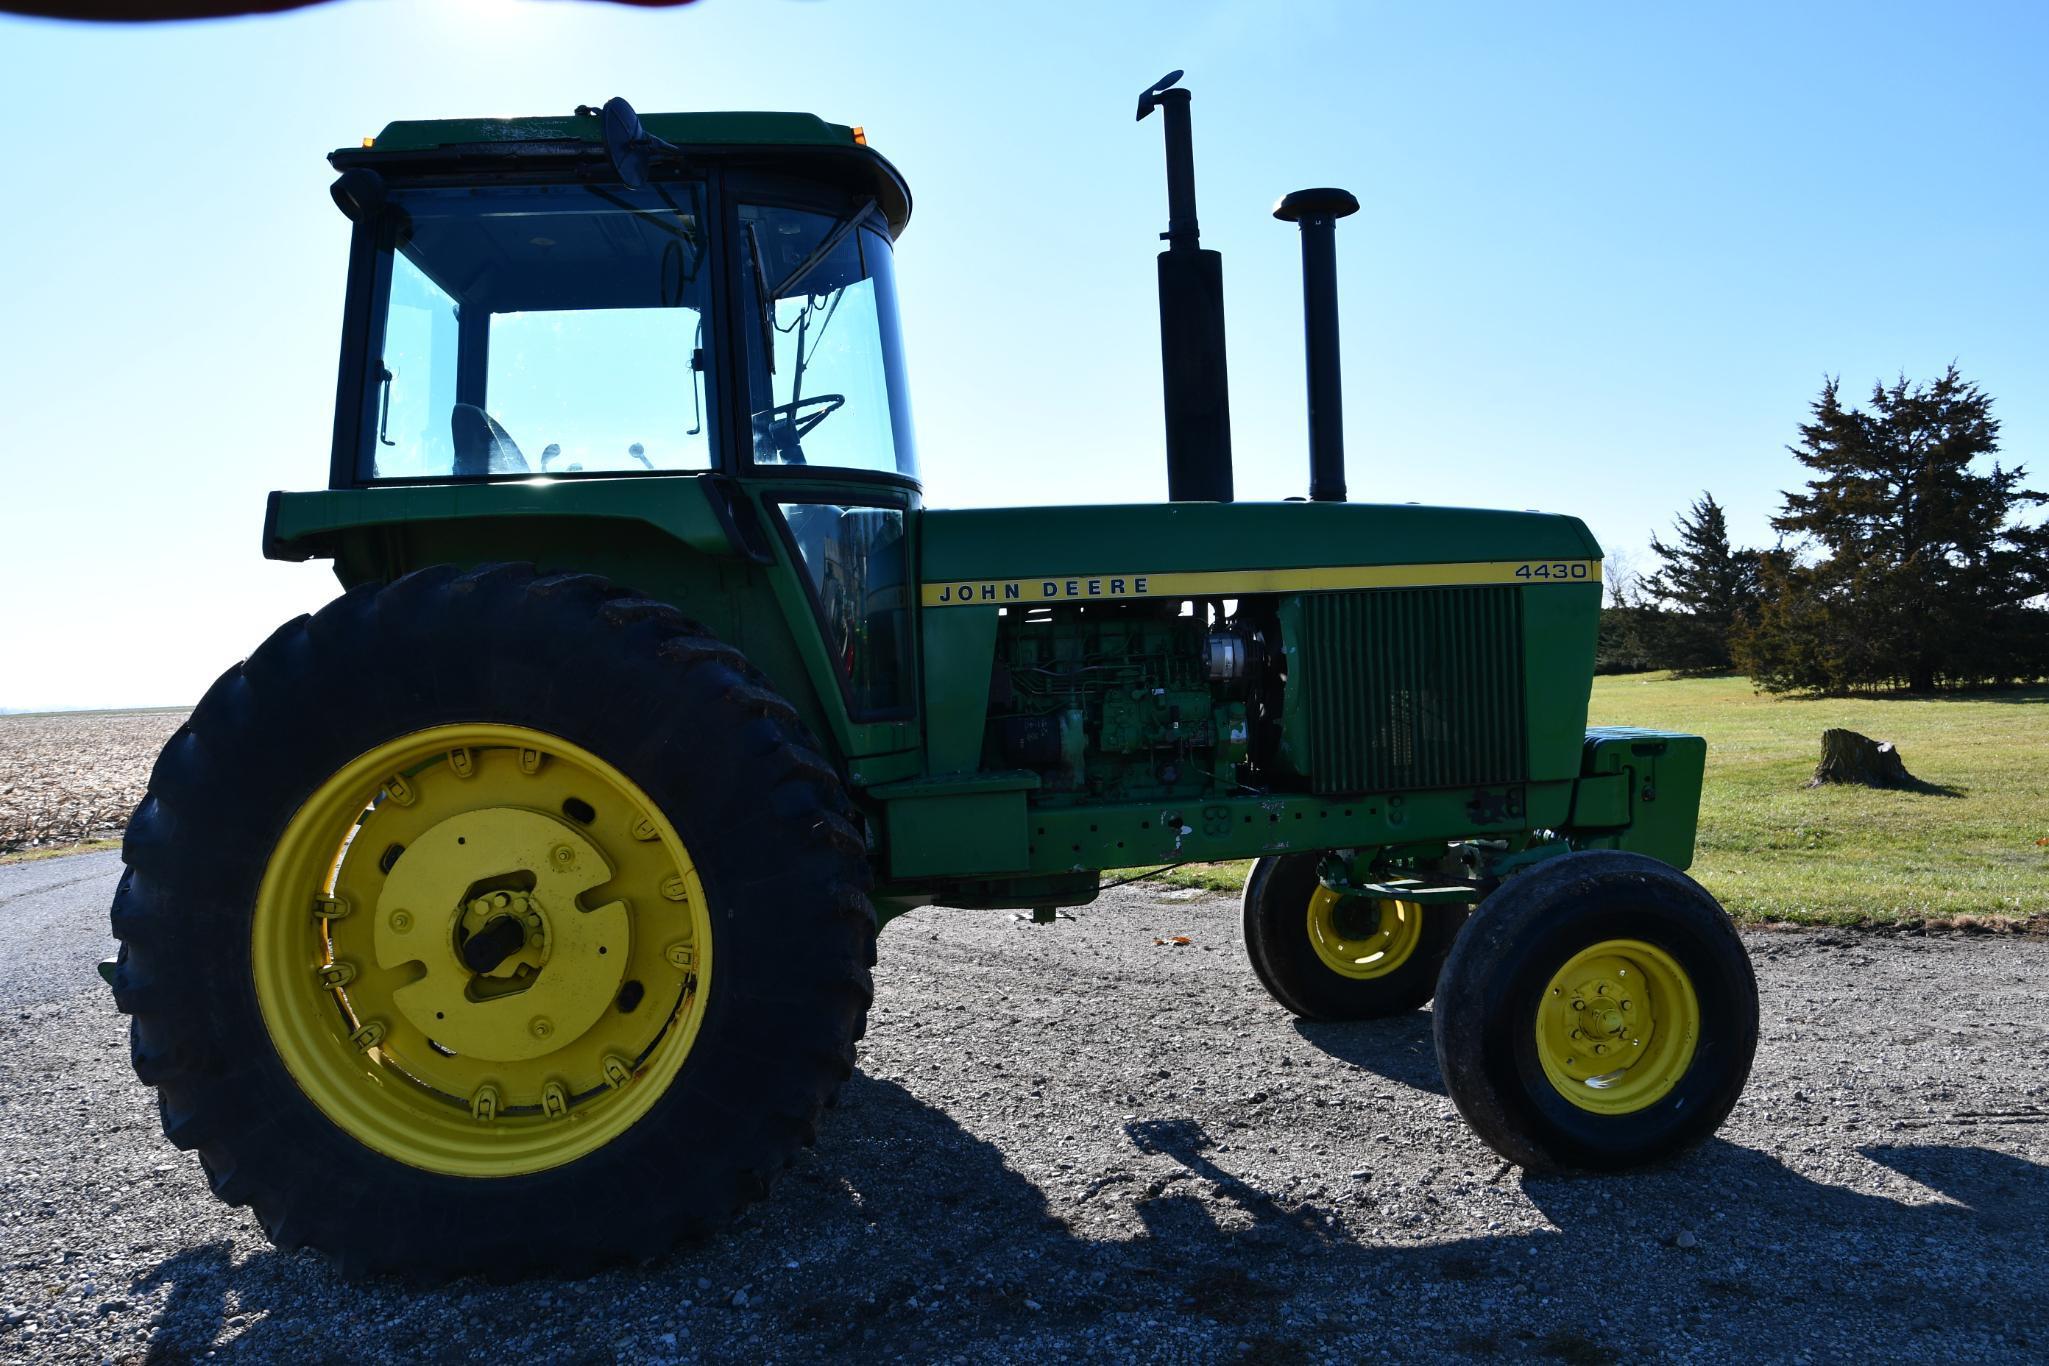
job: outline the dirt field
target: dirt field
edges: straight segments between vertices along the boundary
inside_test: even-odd
[[[0,854],[74,844],[118,834],[143,794],[158,750],[188,713],[183,709],[128,712],[97,712],[0,715]]]

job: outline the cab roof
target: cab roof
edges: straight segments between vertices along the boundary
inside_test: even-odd
[[[685,156],[740,162],[801,175],[817,175],[873,196],[895,234],[900,232],[910,216],[910,195],[903,177],[887,159],[866,146],[858,128],[827,122],[813,114],[787,112],[687,112],[641,114],[645,131],[676,146]],[[391,175],[409,170],[429,174],[481,169],[523,170],[566,162],[604,161],[603,119],[594,111],[570,115],[393,121],[360,148],[340,148],[328,158],[339,169],[364,164]]]

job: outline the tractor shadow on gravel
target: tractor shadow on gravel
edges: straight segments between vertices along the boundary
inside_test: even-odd
[[[1414,1011],[1392,1018],[1363,1021],[1318,1021],[1290,1018],[1294,1029],[1306,1042],[1336,1059],[1395,1083],[1441,1096],[1446,1095],[1435,1052],[1432,1015],[1426,1011]]]
[[[1667,1167],[1606,1180],[1524,1179],[1519,1187],[1551,1226],[1423,1244],[1429,1228],[1392,1211],[1481,1196],[1479,1179],[1400,1190],[1384,1175],[1352,1206],[1293,1199],[1263,1174],[1242,1131],[1221,1151],[1199,1120],[1172,1116],[1126,1123],[1127,1155],[1047,1189],[1020,1175],[1006,1154],[897,1082],[856,1074],[820,1138],[766,1202],[723,1237],[652,1263],[572,1282],[460,1283],[424,1290],[389,1282],[347,1283],[324,1257],[257,1250],[237,1260],[226,1242],[192,1247],[137,1278],[136,1290],[168,1281],[172,1292],[151,1330],[150,1360],[201,1357],[228,1335],[244,1359],[522,1359],[566,1361],[1088,1356],[1294,1361],[1318,1355],[1490,1356],[1603,1363],[1686,1341],[1745,1356],[1759,1345],[1853,1357],[1874,1342],[1905,1356],[2024,1357],[2049,1348],[2049,1308],[2025,1288],[2039,1275],[2037,1231],[2049,1221],[2049,1168],[1981,1147],[1864,1148],[1861,1155],[1914,1183],[1893,1200],[1811,1180],[1768,1155],[1719,1140]],[[1404,1311],[1380,1313],[1397,1288]]]

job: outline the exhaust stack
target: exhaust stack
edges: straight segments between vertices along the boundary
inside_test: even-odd
[[[1339,331],[1334,239],[1336,221],[1357,211],[1359,203],[1349,192],[1332,187],[1299,190],[1283,197],[1273,209],[1276,219],[1299,224],[1302,248],[1310,476],[1309,494],[1312,501],[1346,502]]]
[[[1200,248],[1196,210],[1189,90],[1175,87],[1183,73],[1177,69],[1139,96],[1137,117],[1142,122],[1155,107],[1163,111],[1169,207],[1168,248],[1158,256],[1158,267],[1166,446],[1169,500],[1231,502],[1234,497],[1220,252]]]

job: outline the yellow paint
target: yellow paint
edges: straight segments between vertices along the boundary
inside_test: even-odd
[[[1165,573],[1132,573],[1044,576],[1018,579],[937,581],[922,584],[921,602],[927,607],[1008,605],[1158,598],[1238,597],[1262,593],[1475,585],[1599,584],[1600,560],[1508,561]]]
[[[451,815],[412,841],[385,881],[372,931],[377,968],[417,977],[391,992],[395,1006],[418,1030],[461,1057],[494,1063],[535,1059],[557,1051],[560,1037],[576,1037],[595,1027],[617,998],[626,980],[631,919],[625,902],[613,897],[589,897],[596,904],[580,910],[590,892],[612,881],[612,865],[574,823],[558,814],[513,807],[494,807]],[[457,957],[455,933],[423,935],[417,925],[399,933],[390,927],[390,909],[461,906],[457,922],[468,935],[506,918],[520,921],[524,943],[491,972],[476,975]],[[481,867],[520,870],[536,884],[531,892],[502,890],[472,899],[464,897]],[[549,1029],[538,1036],[531,1026],[536,1019],[549,1022]],[[554,858],[556,848],[571,853],[567,861]]]
[[[1309,901],[1307,923],[1309,939],[1321,963],[1340,975],[1355,980],[1369,980],[1389,975],[1409,960],[1421,939],[1424,908],[1418,903],[1388,900],[1363,904],[1359,899],[1345,898],[1320,884]],[[1369,904],[1379,911],[1370,928],[1352,921],[1366,922],[1372,915]]]
[[[1570,1103],[1597,1114],[1620,1115],[1644,1110],[1666,1096],[1684,1075],[1698,1046],[1702,1014],[1690,978],[1669,952],[1639,940],[1607,940],[1591,946],[1570,958],[1547,983],[1535,1019],[1536,1050],[1547,1079]]]
[[[479,723],[434,727],[374,747],[322,782],[290,821],[273,851],[253,910],[252,955],[255,990],[272,1046],[303,1092],[331,1121],[369,1148],[418,1168],[465,1177],[507,1177],[569,1163],[611,1142],[642,1117],[675,1079],[697,1036],[713,966],[710,924],[699,876],[680,837],[643,791],[602,758],[551,735],[521,727]],[[460,957],[463,939],[493,926],[511,942],[499,961],[475,972]],[[564,814],[579,802],[597,813],[587,825]],[[680,903],[663,892],[678,879],[689,894]],[[506,916],[524,930],[511,939]]]

